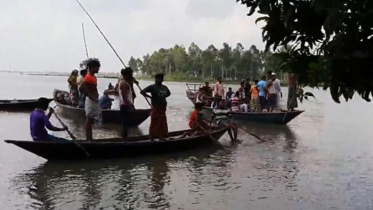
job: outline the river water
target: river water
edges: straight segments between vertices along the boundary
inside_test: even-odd
[[[369,128],[373,122],[371,105],[357,97],[347,103],[335,104],[327,92],[315,89],[311,90],[317,98],[302,103],[299,108],[307,111],[285,126],[249,125],[244,127],[268,141],[260,142],[248,135],[240,133],[241,144],[231,144],[227,135],[220,140],[227,147],[219,148],[199,149],[180,153],[123,159],[52,163],[25,151],[15,146],[0,142],[0,209],[189,209],[273,209],[280,210],[303,209],[373,209],[373,136]],[[31,76],[0,73],[2,80],[0,84],[0,99],[51,97],[53,89],[67,89],[66,77]],[[168,100],[169,104],[167,114],[170,130],[186,129],[188,125],[188,117],[192,110],[192,104],[185,96],[185,83],[166,82],[172,93]],[[2,139],[29,140],[29,113],[14,113],[0,112],[0,133]],[[84,138],[83,128],[80,122],[63,118],[75,135]],[[105,128],[94,132],[95,138],[118,136],[118,130]],[[138,128],[131,131],[133,135],[148,134],[149,119]],[[115,79],[99,79],[99,87],[101,91],[111,82],[115,83]],[[149,107],[141,96],[136,99],[136,106],[143,108]],[[142,87],[152,83],[149,81],[139,81]],[[67,137],[67,133],[55,132],[57,136]],[[52,123],[59,126],[57,120],[52,118]]]

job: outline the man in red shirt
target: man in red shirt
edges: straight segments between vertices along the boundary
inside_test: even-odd
[[[92,58],[87,62],[88,73],[84,78],[83,82],[80,88],[83,93],[85,94],[86,98],[85,104],[86,122],[85,124],[86,138],[89,141],[93,139],[92,134],[92,125],[94,122],[98,123],[102,123],[101,106],[100,108],[99,101],[99,96],[97,88],[97,79],[94,75],[99,72],[100,66],[100,62],[98,59]]]

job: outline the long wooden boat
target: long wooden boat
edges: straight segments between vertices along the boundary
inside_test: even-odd
[[[243,122],[252,122],[259,123],[276,124],[285,125],[299,115],[305,111],[292,111],[270,112],[240,112],[222,111],[218,111],[220,110],[215,111],[211,108],[207,107],[203,107],[203,112],[209,116],[212,111],[216,115],[226,115],[230,117],[233,121],[242,123]]]
[[[35,109],[36,108],[38,99],[15,99],[13,100],[0,100],[0,111],[31,111]]]
[[[17,140],[5,140],[6,143],[10,143],[15,145],[34,154],[49,160],[74,160],[92,158],[100,159],[113,158],[121,158],[152,154],[178,152],[202,147],[215,144],[227,130],[227,128],[216,128],[208,135],[202,135],[191,137],[187,137],[181,139],[177,137],[190,130],[186,130],[171,132],[167,135],[170,139],[163,141],[150,141],[148,135],[132,137],[129,137],[125,142],[120,138],[100,139],[89,142],[79,140],[76,142],[71,141],[66,143],[48,142],[19,141]]]
[[[58,97],[59,93],[61,93],[65,96],[70,94],[66,91],[58,90],[54,90],[54,99],[59,111],[62,115],[76,119],[80,118],[84,119],[85,117],[85,110],[82,108],[73,107],[67,104],[63,104],[59,98]],[[133,111],[132,110],[129,125],[130,126],[135,127],[140,125],[143,122],[150,116],[151,110],[152,109],[137,109]],[[112,110],[102,110],[102,113],[103,123],[121,123],[121,115],[120,110],[116,110],[110,109]]]
[[[201,83],[186,83],[187,88],[186,93],[187,98],[194,104],[195,104],[195,98],[197,94],[199,89],[202,85]]]

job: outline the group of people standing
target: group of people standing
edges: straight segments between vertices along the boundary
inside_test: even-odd
[[[281,89],[281,81],[276,77],[276,73],[270,71],[259,80],[254,80],[252,84],[249,78],[241,82],[238,90],[234,92],[230,86],[226,94],[225,92],[221,77],[218,77],[216,82],[211,89],[206,81],[206,85],[199,89],[196,99],[196,103],[203,102],[205,106],[211,106],[215,109],[225,109],[229,108],[234,112],[272,112],[276,110],[281,110],[286,108],[281,104],[283,96]],[[288,84],[289,88],[287,107],[288,110],[294,110],[297,106],[297,96],[296,98],[297,83],[293,74],[289,74]]]
[[[89,142],[93,139],[92,132],[92,126],[93,124],[102,122],[102,109],[100,106],[99,94],[97,86],[97,79],[96,75],[99,71],[101,64],[99,60],[93,58],[88,60],[86,69],[80,72],[82,77],[78,78],[78,71],[74,70],[71,74],[68,80],[71,100],[71,106],[84,108],[86,116],[85,126],[86,138]],[[167,103],[166,98],[171,95],[170,91],[167,86],[163,85],[164,74],[155,74],[155,84],[146,87],[140,92],[143,96],[151,99],[151,122],[149,130],[149,136],[151,141],[157,138],[161,140],[167,138],[168,128],[166,114]],[[110,91],[117,92],[119,95],[121,116],[122,118],[123,140],[126,140],[128,133],[129,121],[134,115],[135,108],[134,103],[136,95],[133,89],[133,83],[138,85],[138,81],[133,76],[133,70],[129,67],[121,70],[121,76],[116,86],[109,85],[108,90],[105,90],[104,95]],[[54,111],[51,107],[48,116],[44,113],[48,108],[50,100],[43,98],[39,98],[37,109],[30,115],[30,128],[32,137],[34,141],[47,141],[62,142],[68,140],[56,137],[48,134],[46,129],[54,131],[64,131],[68,129],[67,127],[59,128],[55,127],[50,123],[49,119]]]

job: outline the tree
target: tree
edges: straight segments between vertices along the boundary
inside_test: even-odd
[[[231,71],[232,60],[231,55],[232,55],[231,48],[228,43],[223,43],[223,48],[219,50],[218,55],[219,59],[221,63],[221,77],[224,78],[224,74],[226,78],[227,76],[227,72],[230,71]]]
[[[201,50],[197,44],[191,43],[187,50],[183,46],[177,45],[171,48],[161,48],[149,55],[150,54],[145,55],[142,59],[130,57],[128,65],[134,69],[137,73],[151,76],[157,73],[165,73],[170,75],[174,79],[194,79],[199,78],[204,80],[206,78],[214,79],[222,75],[226,78],[237,79],[244,79],[250,76],[257,78],[259,78],[261,72],[259,71],[262,67],[264,57],[261,52],[253,45],[250,49],[245,51],[243,45],[239,42],[233,50],[230,45],[226,43],[223,44],[223,48],[218,49],[213,45],[208,46],[206,50]]]
[[[373,13],[373,1],[367,0],[354,1],[348,0],[332,0],[328,1],[322,0],[307,1],[291,0],[236,0],[250,8],[248,16],[257,12],[264,15],[256,20],[265,22],[263,29],[263,39],[266,43],[266,52],[271,48],[275,51],[282,46],[287,48],[286,52],[277,52],[276,54],[283,63],[279,66],[279,70],[295,73],[300,84],[316,87],[322,83],[324,89],[330,88],[330,92],[333,100],[339,103],[339,99],[342,94],[346,101],[352,98],[356,91],[364,100],[369,101],[373,92]]]
[[[241,43],[237,43],[236,48],[233,50],[232,55],[232,66],[234,69],[234,78],[236,81],[237,77],[237,73],[238,71],[239,75],[243,75],[242,74],[241,72],[243,71],[242,67],[242,63],[241,61],[243,54],[243,52],[244,48]]]

